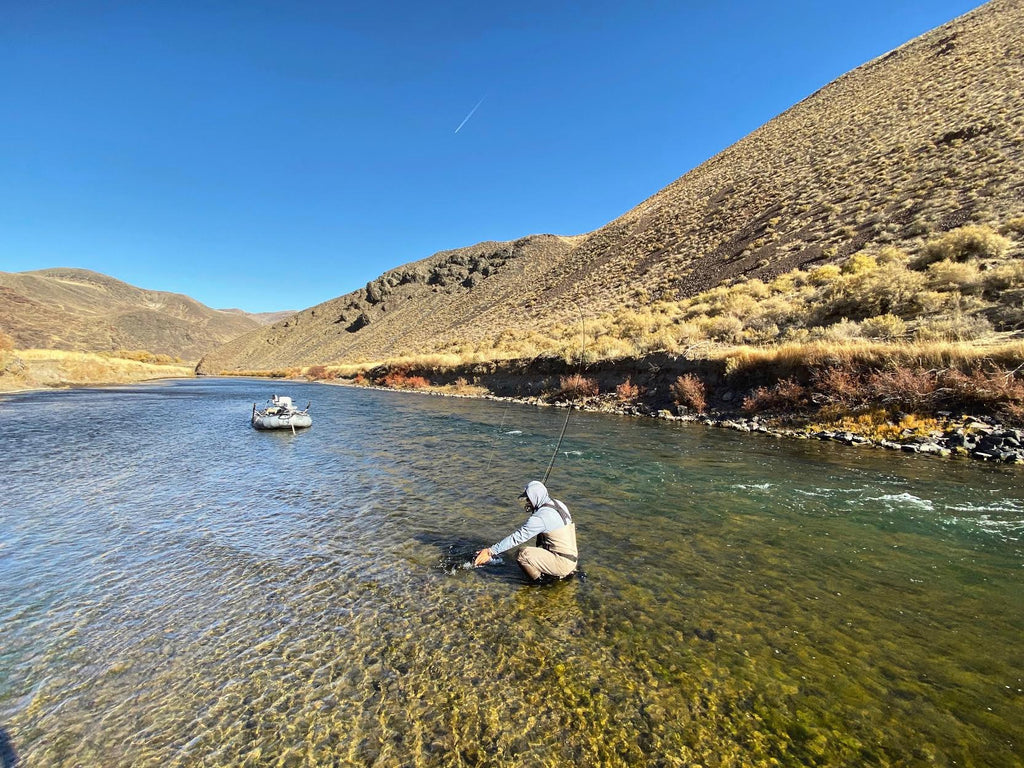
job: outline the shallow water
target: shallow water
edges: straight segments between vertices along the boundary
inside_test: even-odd
[[[1024,739],[1024,471],[593,414],[574,414],[548,484],[577,518],[585,578],[541,587],[524,584],[512,555],[485,569],[464,569],[471,552],[504,536],[523,519],[516,497],[525,481],[544,474],[565,412],[480,401],[267,381],[199,380],[130,387],[21,395],[0,400],[0,453],[7,469],[0,523],[0,764],[16,755],[20,766],[141,766],[770,765],[1021,765]],[[276,392],[313,403],[314,427],[301,433],[257,433],[247,424],[252,406]]]

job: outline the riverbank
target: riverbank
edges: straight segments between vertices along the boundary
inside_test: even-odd
[[[422,364],[387,364],[345,374],[320,365],[306,370],[310,379],[446,395],[481,397],[536,405],[574,407],[582,410],[703,423],[710,426],[797,439],[815,439],[937,456],[962,456],[991,462],[1024,463],[1024,383],[1020,379],[1022,345],[1018,342],[1000,347],[959,349],[948,344],[935,352],[915,347],[911,356],[891,347],[867,346],[841,356],[833,349],[819,354],[788,354],[786,350],[746,351],[728,356],[695,359],[665,354],[590,363],[583,368],[558,358],[501,361],[453,366]]]
[[[742,413],[717,410],[712,413],[693,413],[686,409],[652,408],[642,403],[622,404],[599,398],[548,401],[542,397],[507,397],[486,393],[457,392],[452,389],[416,388],[401,388],[354,383],[348,379],[322,382],[329,384],[414,393],[431,396],[476,398],[541,407],[572,408],[582,411],[690,423],[748,433],[755,433],[782,439],[816,440],[834,442],[853,447],[876,448],[948,458],[963,457],[987,462],[1024,465],[1024,429],[1010,427],[991,417],[941,415],[936,418],[923,418],[907,415],[886,424],[891,438],[873,436],[881,426],[851,414],[829,424],[789,418],[749,416]]]
[[[136,359],[143,356],[137,352],[134,358],[120,357],[112,353],[76,352],[62,350],[28,349],[0,352],[0,393],[7,394],[27,391],[105,385],[126,384],[157,379],[195,377],[193,366],[185,362],[161,359],[153,356],[148,359]]]

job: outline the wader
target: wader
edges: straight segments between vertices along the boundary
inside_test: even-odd
[[[559,578],[567,576],[576,570],[578,559],[575,526],[571,519],[557,504],[549,503],[541,505],[553,508],[560,516],[565,524],[562,528],[537,535],[537,547],[524,547],[520,549],[517,560],[524,572],[533,580],[540,579],[544,574]]]

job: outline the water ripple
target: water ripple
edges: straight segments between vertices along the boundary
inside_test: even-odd
[[[598,765],[786,763],[828,765],[925,762],[1014,764],[1013,744],[1024,741],[1019,715],[1024,513],[1019,474],[716,432],[699,427],[574,413],[549,483],[577,519],[585,578],[538,588],[524,583],[511,554],[486,569],[463,569],[472,553],[522,522],[517,496],[525,480],[544,474],[564,417],[545,409],[276,382],[199,380],[174,384],[24,395],[0,402],[0,451],[9,465],[8,502],[0,511],[0,626],[0,723],[25,766],[126,765],[136,766],[577,764]],[[256,433],[247,426],[248,408],[286,387],[300,400],[313,400],[314,428],[300,435]]]

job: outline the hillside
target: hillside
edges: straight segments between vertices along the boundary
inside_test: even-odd
[[[935,239],[971,224],[990,232],[1018,233],[1024,209],[1024,1],[996,0],[846,74],[599,230],[572,238],[544,235],[447,251],[388,272],[365,287],[234,340],[203,358],[199,371],[212,372],[379,360],[442,351],[475,356],[526,355],[545,350],[544,337],[565,336],[581,315],[610,332],[626,333],[609,320],[624,310],[648,311],[657,303],[682,306],[712,289],[742,281],[766,284],[793,271],[849,262],[852,256],[888,250],[882,263],[911,262]],[[988,291],[986,302],[941,307],[954,323],[982,311],[993,334],[1020,330],[1020,269],[977,290]],[[973,269],[1007,269],[1020,262],[1021,247],[1007,238],[992,260]],[[678,318],[665,332],[660,348],[668,349],[693,337]],[[862,319],[901,313],[912,323],[923,310],[907,306],[860,312]],[[786,341],[786,322],[768,324],[756,342]],[[730,333],[704,332],[711,342],[746,341],[735,327]],[[842,305],[820,323],[843,323]]]
[[[79,269],[58,268],[19,273],[0,272],[0,327],[20,350],[29,348],[86,351],[143,350],[193,361],[212,348],[261,326],[259,319],[236,310],[214,310],[184,295],[141,289],[101,274]]]

